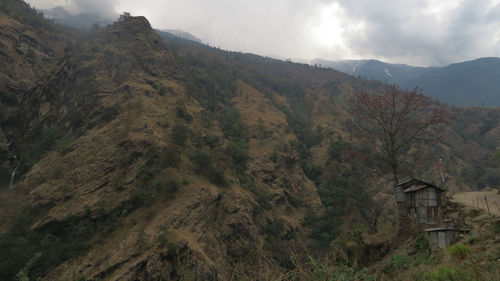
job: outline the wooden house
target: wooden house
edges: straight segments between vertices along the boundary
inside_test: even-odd
[[[446,204],[445,194],[444,190],[430,183],[415,179],[413,179],[406,182],[396,185],[396,200],[398,205],[398,209],[400,217],[400,223],[403,224],[409,223],[412,221],[422,225],[436,225],[440,223],[443,217],[443,208]],[[405,220],[409,220],[406,223]]]

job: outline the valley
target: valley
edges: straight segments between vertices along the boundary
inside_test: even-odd
[[[20,0],[4,0],[0,7],[0,203],[0,280],[492,280],[498,280],[500,252],[498,217],[459,207],[447,209],[448,215],[473,230],[459,240],[469,249],[467,262],[458,261],[448,249],[432,251],[424,235],[399,238],[397,207],[390,168],[376,157],[377,151],[358,129],[352,110],[352,98],[359,93],[378,94],[388,90],[385,84],[352,76],[335,70],[278,60],[247,53],[226,51],[153,29],[147,18],[124,13],[110,25],[83,31],[53,23]],[[418,141],[407,148],[409,158],[400,165],[400,180],[418,178],[431,182],[456,195],[455,199],[467,206],[466,192],[490,192],[492,200],[500,187],[500,108],[462,107],[439,103],[450,116],[448,124],[439,127],[440,142],[430,143]],[[441,170],[447,182],[441,186]],[[456,279],[439,279],[444,274]],[[436,169],[441,157],[440,171]]]

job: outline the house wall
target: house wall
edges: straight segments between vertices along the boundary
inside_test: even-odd
[[[432,249],[441,248],[445,248],[449,246],[454,239],[455,237],[455,233],[452,229],[448,229],[446,230],[432,231],[428,232],[428,237],[429,243]]]
[[[424,224],[437,224],[441,217],[441,207],[443,206],[444,198],[444,193],[437,189],[433,187],[428,187],[412,192],[405,193],[406,202],[408,215],[412,218],[417,219],[419,223]]]

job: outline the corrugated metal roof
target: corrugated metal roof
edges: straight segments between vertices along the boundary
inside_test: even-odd
[[[430,186],[423,184],[425,185],[415,185],[405,189],[404,191],[405,193],[409,192],[413,192],[427,187],[431,187]]]
[[[397,185],[394,187],[400,187],[404,190],[405,194],[407,192],[413,192],[421,189],[427,187],[432,187],[444,192],[444,190],[430,183],[425,182],[417,179],[412,179]]]
[[[425,229],[426,232],[444,231],[455,231],[455,229],[451,228],[441,227],[437,227],[439,228],[435,228]]]

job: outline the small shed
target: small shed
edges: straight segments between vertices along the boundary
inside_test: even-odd
[[[452,244],[455,238],[456,232],[453,228],[441,227],[439,228],[435,228],[425,229],[426,233],[427,231],[429,243],[432,249],[441,248],[446,248]]]
[[[430,183],[415,179],[413,179],[395,186],[396,190],[396,201],[400,207],[405,208],[400,212],[405,212],[404,216],[415,220],[421,224],[428,224],[432,225],[440,223],[440,221],[443,215],[443,207],[446,205],[445,194],[444,190]]]

